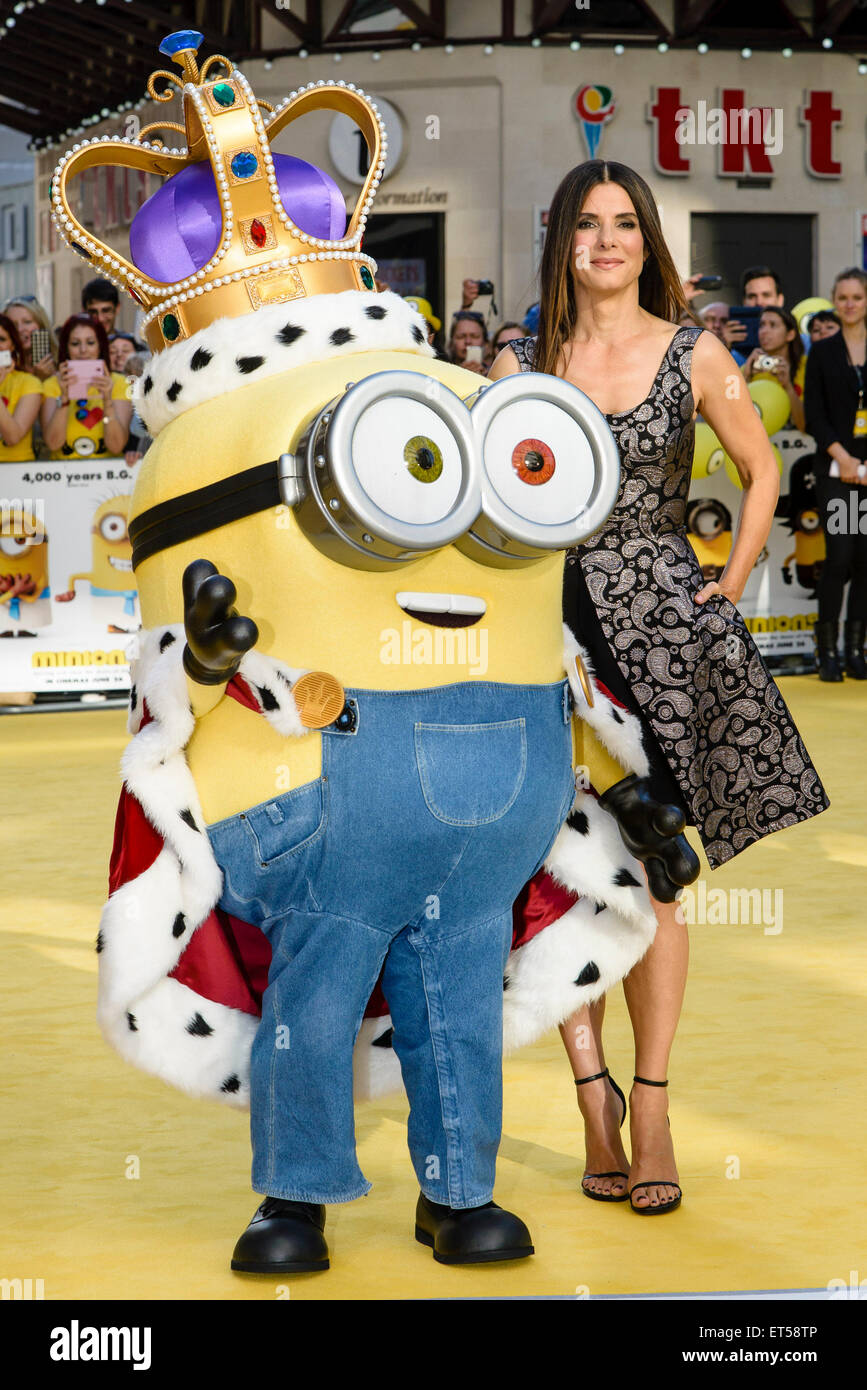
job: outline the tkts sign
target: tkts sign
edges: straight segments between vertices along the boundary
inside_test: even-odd
[[[652,88],[652,99],[646,109],[646,119],[651,123],[653,164],[659,174],[684,177],[692,171],[692,148],[697,145],[716,145],[718,177],[769,179],[775,172],[773,159],[783,151],[784,108],[746,106],[742,88],[720,88],[716,107],[700,99],[694,109],[684,103],[679,86]],[[816,178],[840,178],[842,165],[834,158],[834,131],[842,122],[842,110],[835,107],[831,90],[806,90],[796,117],[803,128],[804,161],[807,172]]]

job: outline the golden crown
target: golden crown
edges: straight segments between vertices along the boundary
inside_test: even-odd
[[[350,289],[374,290],[376,263],[359,249],[367,217],[383,172],[387,147],[385,131],[376,103],[353,83],[317,81],[295,90],[276,107],[256,98],[244,75],[223,55],[211,55],[199,70],[196,54],[203,35],[185,30],[165,38],[159,50],[183,68],[183,77],[162,69],[151,74],[147,90],[156,101],[171,101],[176,89],[182,93],[184,125],[161,121],[145,127],[135,139],[104,136],[77,143],[59,160],[50,185],[52,215],[65,242],[148,311],[141,328],[154,353],[223,317],[239,317],[264,305]],[[210,165],[223,220],[216,248],[199,268],[172,283],[161,281],[91,235],[75,216],[66,197],[69,178],[101,164],[125,166],[170,178],[192,165]],[[334,240],[310,235],[297,226],[283,204],[270,142],[303,113],[328,108],[346,115],[362,130],[369,153],[369,168],[344,237]],[[165,148],[161,139],[144,139],[155,130],[176,130],[186,136],[185,148]],[[155,80],[167,79],[169,85],[157,90]],[[218,77],[208,75],[218,64],[223,70]]]

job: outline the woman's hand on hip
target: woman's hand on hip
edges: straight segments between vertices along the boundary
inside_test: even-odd
[[[727,598],[731,602],[736,605],[742,594],[726,587],[715,581],[706,584],[697,593],[694,597],[695,602],[702,605],[707,599],[717,594]]]

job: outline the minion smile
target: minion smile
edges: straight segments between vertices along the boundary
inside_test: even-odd
[[[113,568],[125,571],[132,571],[132,560],[128,558],[113,557],[109,556],[109,563]]]
[[[485,599],[462,594],[434,593],[415,591],[400,591],[395,596],[397,603],[412,618],[433,626],[453,628],[472,626],[484,616],[487,607]]]

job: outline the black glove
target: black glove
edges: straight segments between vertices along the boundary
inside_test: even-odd
[[[183,654],[183,667],[192,680],[203,685],[214,685],[228,682],[237,672],[242,657],[258,640],[258,628],[251,619],[239,616],[232,606],[236,598],[236,589],[231,580],[220,574],[210,561],[199,559],[187,566],[183,576],[184,622],[187,641]]]
[[[661,902],[675,902],[678,889],[693,882],[700,873],[700,862],[683,834],[685,823],[682,811],[674,805],[659,803],[650,792],[648,779],[633,774],[609,788],[599,799],[599,804],[615,818],[627,849],[645,865],[651,894]]]

